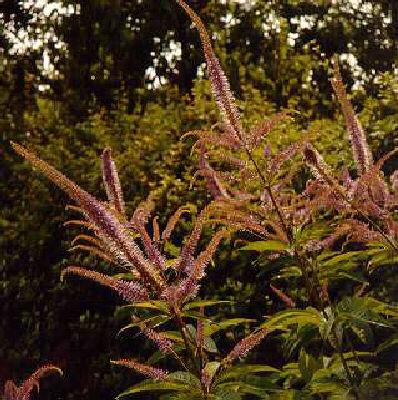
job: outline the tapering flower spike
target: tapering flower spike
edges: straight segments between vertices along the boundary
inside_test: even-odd
[[[197,217],[194,226],[188,239],[182,248],[179,256],[174,265],[174,268],[179,271],[187,270],[191,267],[194,258],[194,254],[197,244],[199,241],[208,210],[208,205],[200,213]]]
[[[275,293],[282,302],[285,303],[288,308],[295,308],[296,306],[296,304],[293,299],[288,296],[279,289],[276,287],[272,285],[270,285],[271,290]]]
[[[147,290],[141,285],[137,282],[133,281],[128,281],[117,279],[95,271],[85,269],[80,267],[74,266],[69,266],[63,270],[61,275],[61,279],[63,279],[65,275],[73,274],[88,279],[92,280],[102,285],[110,288],[116,292],[126,301],[130,302],[145,301],[149,299],[149,294]]]
[[[198,282],[204,276],[206,267],[214,255],[222,239],[226,238],[230,236],[232,231],[225,229],[221,229],[215,233],[210,242],[207,246],[196,258],[190,270],[186,271]]]
[[[55,366],[51,365],[46,365],[39,368],[24,381],[20,387],[17,387],[14,382],[10,380],[5,383],[4,390],[4,400],[29,400],[32,392],[35,387],[39,388],[39,380],[42,378],[54,373],[58,373],[62,375],[61,369]]]
[[[367,142],[365,134],[360,122],[355,114],[351,103],[348,98],[346,90],[342,80],[337,57],[333,61],[333,69],[334,75],[331,82],[342,109],[345,119],[349,136],[351,142],[354,160],[360,175],[367,171],[373,163],[373,160],[371,152]]]
[[[170,339],[166,338],[163,334],[156,331],[151,328],[148,327],[143,324],[140,328],[143,334],[157,345],[162,353],[173,353],[173,343]]]
[[[230,197],[221,182],[217,177],[216,173],[210,165],[206,158],[206,150],[203,144],[200,147],[199,162],[199,166],[200,170],[198,171],[205,177],[206,185],[208,192],[216,199],[221,197],[228,198]]]
[[[120,359],[122,360],[112,361],[110,362],[114,364],[119,365],[130,368],[146,376],[155,380],[163,380],[167,378],[168,372],[162,369],[153,367],[151,366],[140,363],[133,359]]]
[[[339,199],[346,205],[348,197],[347,198],[348,194],[345,188],[339,184],[337,180],[333,177],[332,173],[329,167],[322,157],[318,152],[311,144],[307,143],[304,147],[303,152],[306,163],[309,165],[316,178],[320,181],[327,184],[331,188],[339,195]]]
[[[195,25],[198,30],[206,59],[207,69],[213,92],[220,110],[222,114],[227,131],[231,134],[234,140],[242,143],[243,139],[243,130],[240,121],[239,113],[227,79],[225,74],[221,67],[220,63],[215,54],[212,47],[210,38],[203,23],[200,18],[189,5],[188,5],[182,0],[176,0],[178,4],[182,7]]]
[[[266,328],[262,328],[256,331],[244,338],[239,342],[235,346],[229,354],[223,359],[222,364],[224,365],[228,365],[232,364],[235,360],[239,358],[243,358],[256,346],[265,338],[268,332]]]
[[[166,261],[164,257],[161,253],[158,246],[160,232],[158,232],[159,228],[155,219],[153,222],[154,232],[154,239],[151,238],[146,228],[146,225],[149,221],[150,216],[155,207],[155,203],[152,197],[154,193],[151,193],[146,200],[141,202],[134,212],[133,216],[127,226],[131,228],[140,235],[140,238],[145,250],[145,252],[151,263],[157,268],[159,272],[166,269]]]
[[[185,272],[187,273],[187,277],[180,282],[177,286],[168,288],[164,293],[164,297],[170,299],[172,303],[175,302],[180,303],[194,297],[198,292],[200,285],[200,281],[205,275],[205,271],[208,264],[212,258],[222,239],[231,235],[231,230],[222,229],[215,234],[205,249],[195,258],[193,256],[189,257],[185,265]]]
[[[3,394],[4,400],[19,400],[19,389],[15,384],[13,381],[9,380],[8,382],[7,380],[4,386],[4,392]]]
[[[180,206],[176,211],[169,219],[166,226],[161,235],[161,240],[165,241],[169,240],[174,230],[176,225],[180,219],[183,214],[190,214],[191,210],[185,206]]]
[[[120,216],[125,216],[125,208],[124,204],[123,195],[117,170],[114,162],[111,155],[111,148],[106,148],[103,152],[101,159],[102,159],[102,166],[103,180],[108,199],[111,204]]]
[[[282,112],[278,113],[271,116],[267,119],[259,122],[252,128],[248,134],[247,145],[252,148],[258,145],[264,137],[268,135],[278,124],[280,122],[286,119],[291,118],[286,110]]]
[[[164,285],[164,280],[155,266],[147,260],[136,243],[130,238],[125,228],[117,218],[103,205],[91,195],[54,168],[44,161],[40,159],[34,154],[18,144],[10,142],[17,153],[21,155],[45,175],[54,183],[68,194],[78,205],[84,212],[85,216],[93,226],[97,234],[115,255],[118,258],[122,261],[132,265],[137,269],[142,278],[150,280],[160,291]]]
[[[398,194],[398,170],[395,170],[391,176],[390,179],[391,184],[393,192],[394,192]]]
[[[316,178],[319,180],[334,186],[338,185],[337,181],[335,180],[329,167],[326,163],[323,158],[315,148],[309,143],[304,146],[303,151],[304,159],[311,169]]]

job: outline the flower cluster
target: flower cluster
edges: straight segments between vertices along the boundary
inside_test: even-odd
[[[44,365],[38,369],[33,373],[18,387],[14,382],[10,380],[5,383],[4,390],[4,400],[29,400],[32,393],[34,389],[39,387],[39,380],[49,375],[54,373],[58,373],[62,375],[62,371],[58,367],[51,365]]]

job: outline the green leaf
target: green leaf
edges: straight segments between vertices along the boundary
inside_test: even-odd
[[[278,373],[281,371],[271,366],[266,365],[257,365],[239,365],[231,367],[221,373],[216,382],[223,382],[227,380],[238,378],[249,374],[266,373]]]
[[[306,353],[304,349],[302,348],[300,352],[299,360],[298,361],[298,365],[301,375],[306,382],[310,382],[314,373],[319,369],[322,368],[322,363],[314,358],[310,354]]]
[[[205,316],[201,313],[196,311],[189,310],[181,313],[181,317],[182,316],[186,318],[193,318],[193,319],[205,321],[209,323],[213,323],[212,322],[209,318]]]
[[[272,280],[285,279],[298,278],[302,276],[302,272],[300,268],[296,266],[289,266],[281,269],[276,275],[271,278]]]
[[[181,249],[173,244],[172,242],[166,241],[164,245],[164,251],[176,258],[180,255]]]
[[[139,383],[128,389],[116,397],[119,399],[126,396],[144,392],[159,391],[180,391],[189,390],[189,385],[187,384],[178,383],[165,381],[161,381],[157,382],[153,380],[146,380]]]
[[[189,372],[182,371],[178,371],[176,372],[170,373],[167,378],[167,381],[169,381],[177,383],[181,383],[189,385],[191,387],[196,387],[199,389],[201,388],[201,384],[199,379],[196,376]]]
[[[200,300],[202,301],[197,301],[191,302],[185,305],[182,310],[184,311],[194,309],[192,308],[208,307],[221,304],[230,304],[233,302],[231,301],[230,301],[210,300]]]
[[[285,251],[289,249],[289,245],[284,242],[275,240],[268,240],[266,241],[260,241],[252,242],[245,246],[239,249],[239,250],[246,251],[256,251],[260,252],[267,251]]]
[[[396,334],[379,345],[376,351],[377,354],[379,354],[385,351],[389,350],[393,347],[398,346],[398,334]]]
[[[220,383],[216,388],[216,393],[219,393],[225,391],[225,390],[243,394],[249,394],[261,397],[266,396],[267,396],[267,391],[256,386],[241,381],[239,382],[232,382]]]
[[[162,334],[164,337],[169,339],[178,343],[178,342],[183,343],[183,338],[182,340],[181,333],[178,331],[163,331]]]
[[[231,327],[234,326],[242,324],[255,322],[256,321],[252,319],[242,318],[232,318],[230,319],[226,319],[222,321],[215,323],[214,322],[209,324],[210,325],[205,325],[204,330],[204,334],[208,336],[213,334],[221,330],[223,330]]]
[[[341,323],[351,324],[356,323],[367,323],[385,327],[390,326],[387,320],[382,315],[389,315],[396,316],[397,312],[396,308],[370,297],[346,297],[338,303],[335,310],[336,320]]]
[[[117,335],[119,335],[125,332],[126,330],[134,328],[138,326],[143,323],[145,326],[153,328],[158,326],[170,320],[170,317],[163,315],[158,315],[151,317],[137,321],[138,322],[133,322],[127,325],[120,329]]]
[[[204,339],[204,347],[205,351],[209,352],[210,353],[218,353],[218,350],[215,341],[211,338],[207,336]]]
[[[225,391],[215,395],[214,399],[217,400],[241,400],[242,397],[238,394],[233,392]]]
[[[163,301],[158,301],[152,300],[154,301],[134,302],[136,303],[129,305],[123,307],[126,308],[139,308],[151,310],[157,310],[167,315],[171,314],[170,313],[167,303]]]
[[[320,312],[315,309],[309,306],[306,310],[286,310],[278,313],[273,316],[261,326],[271,330],[280,329],[284,330],[289,329],[292,325],[302,326],[307,324],[311,324],[320,327],[325,321],[325,319]]]
[[[207,362],[204,368],[204,370],[211,379],[213,379],[214,376],[219,369],[219,368],[221,364],[222,363],[214,361],[212,362]]]

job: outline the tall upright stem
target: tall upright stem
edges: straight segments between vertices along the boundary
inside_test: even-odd
[[[284,232],[288,240],[290,245],[293,246],[293,235],[292,231],[287,224],[280,208],[272,191],[271,185],[265,177],[254,158],[250,150],[246,146],[245,148],[246,154],[254,166],[270,198],[272,204],[276,212],[281,225]],[[298,260],[299,266],[303,275],[309,300],[312,303],[318,308],[321,309],[321,304],[318,293],[314,291],[314,285],[311,285],[310,278],[308,272],[308,267],[311,267],[311,263],[306,257],[299,253],[297,249],[294,249],[295,256]]]
[[[176,322],[179,329],[184,342],[185,347],[186,349],[193,368],[200,378],[201,373],[201,369],[200,368],[196,362],[196,358],[194,352],[193,352],[191,344],[187,336],[186,329],[186,325],[182,318],[181,317],[180,310],[173,308],[172,310],[173,316]]]
[[[347,361],[344,356],[343,351],[342,344],[338,338],[338,337],[334,328],[331,331],[333,338],[336,342],[337,350],[347,377],[348,380],[354,392],[354,398],[358,400],[359,398],[357,385],[354,378],[351,373],[351,371],[347,362]]]

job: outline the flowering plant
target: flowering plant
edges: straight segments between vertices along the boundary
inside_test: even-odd
[[[190,210],[185,207],[178,209],[161,231],[156,217],[150,220],[156,204],[150,195],[129,217],[126,212],[117,170],[108,147],[102,153],[102,173],[108,201],[98,200],[26,148],[14,143],[15,150],[69,195],[76,204],[69,208],[84,216],[67,223],[85,228],[93,234],[80,234],[73,241],[74,249],[87,250],[118,267],[124,275],[111,276],[74,265],[63,270],[63,277],[71,274],[90,279],[117,292],[128,304],[132,321],[125,329],[137,329],[159,349],[146,363],[135,357],[111,361],[115,365],[129,368],[149,378],[125,391],[121,396],[151,391],[167,392],[163,399],[238,399],[246,395],[275,399],[288,398],[362,398],[371,385],[381,385],[393,373],[377,367],[377,356],[397,342],[390,333],[397,323],[398,309],[393,303],[378,297],[373,288],[376,271],[396,262],[398,227],[395,215],[398,197],[398,176],[395,172],[388,183],[382,170],[384,162],[394,155],[395,150],[374,162],[364,131],[351,105],[340,75],[338,60],[334,60],[332,85],[344,115],[356,168],[353,174],[346,168],[336,174],[304,133],[299,141],[279,150],[270,147],[266,139],[275,127],[293,119],[292,110],[284,110],[248,129],[244,127],[227,79],[213,50],[209,36],[200,18],[183,0],[176,0],[198,29],[206,61],[208,74],[222,120],[213,131],[195,130],[184,135],[197,137],[193,148],[198,154],[199,166],[197,175],[203,177],[212,200],[198,215],[177,256],[171,259],[167,253],[174,229],[182,216]],[[198,299],[199,289],[208,266],[222,240],[229,239],[239,231],[247,232],[261,240],[246,242],[241,251],[260,253],[260,264],[277,266],[269,284],[270,293],[285,309],[274,314],[225,354],[219,352],[214,337],[219,331],[250,322],[244,318],[216,320],[210,316],[209,308],[226,304],[223,300]],[[280,337],[284,345],[285,361],[279,369],[268,365],[237,363],[270,334]],[[202,251],[196,251],[205,225],[215,229],[212,238]],[[390,338],[380,346],[371,350],[375,330],[381,331]],[[165,360],[173,370],[155,365]],[[350,296],[340,289],[342,282],[348,289]],[[216,162],[225,166],[219,171]]]

